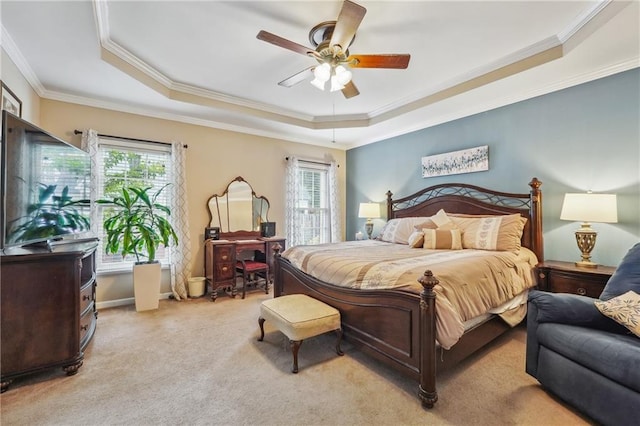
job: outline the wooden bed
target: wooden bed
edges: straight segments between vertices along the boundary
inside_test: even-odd
[[[496,315],[465,332],[461,339],[449,351],[437,351],[436,336],[435,294],[433,288],[438,282],[428,269],[422,277],[415,277],[424,287],[420,295],[399,289],[379,290],[361,290],[340,287],[325,283],[297,269],[288,260],[276,253],[274,297],[300,293],[309,295],[339,309],[345,337],[362,351],[418,381],[419,385],[418,395],[424,408],[432,408],[438,399],[436,387],[436,372],[455,364],[511,328]],[[540,180],[533,178],[529,184],[530,193],[506,193],[466,184],[443,184],[429,187],[409,196],[394,200],[390,191],[386,194],[388,219],[407,217],[423,217],[435,215],[441,208],[450,213],[499,215],[519,213],[528,219],[522,237],[522,245],[532,250],[541,262],[544,258],[543,253]]]

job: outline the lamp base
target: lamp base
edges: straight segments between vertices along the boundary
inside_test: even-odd
[[[372,239],[373,223],[370,219],[369,219],[365,225],[366,232],[368,236],[369,241],[370,240]]]
[[[578,261],[574,264],[578,267],[586,268],[590,268],[594,269],[598,267],[598,264],[590,261]]]
[[[597,264],[591,261],[591,254],[596,242],[597,232],[591,228],[590,224],[586,222],[582,222],[581,228],[575,231],[576,242],[581,252],[581,261],[575,262],[576,266],[587,268],[597,268]]]

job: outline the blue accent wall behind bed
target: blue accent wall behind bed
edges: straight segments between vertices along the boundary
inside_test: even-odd
[[[618,224],[592,224],[599,233],[592,260],[605,265],[617,265],[630,247],[640,240],[640,69],[632,70],[510,105],[364,146],[348,150],[346,172],[347,210],[346,225],[347,239],[352,240],[358,231],[364,232],[364,220],[357,217],[358,203],[370,201],[381,202],[381,214],[385,214],[385,194],[389,189],[398,197],[408,195],[424,187],[443,182],[464,182],[511,192],[527,192],[529,179],[535,175],[542,181],[545,249],[546,259],[574,261],[580,258],[573,234],[580,224],[559,220],[563,197],[566,192],[605,192],[618,194]],[[489,145],[489,171],[429,178],[422,178],[421,157],[479,146]],[[378,234],[385,220],[374,220],[374,235]]]

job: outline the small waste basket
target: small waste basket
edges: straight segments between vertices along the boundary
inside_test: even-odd
[[[199,297],[203,295],[205,290],[205,285],[206,277],[193,277],[188,279],[188,284],[189,296],[193,298],[194,297]]]

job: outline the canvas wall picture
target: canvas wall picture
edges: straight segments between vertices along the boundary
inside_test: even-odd
[[[488,145],[484,145],[468,149],[446,153],[422,157],[422,174],[423,178],[484,171],[489,170],[489,158]]]

